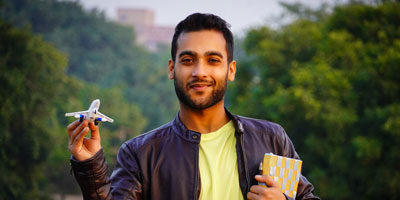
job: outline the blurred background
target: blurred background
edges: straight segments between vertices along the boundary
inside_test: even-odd
[[[400,199],[400,2],[392,0],[305,1],[229,1],[214,4],[203,2],[204,6],[188,1],[183,4],[178,1],[167,7],[166,1],[151,1],[150,5],[133,1],[110,1],[0,0],[0,199],[82,199],[79,188],[70,172],[66,126],[75,119],[64,117],[64,113],[87,109],[93,99],[101,99],[101,112],[113,118],[116,122],[101,124],[102,143],[111,173],[115,163],[115,157],[120,145],[127,140],[170,121],[179,109],[172,82],[167,79],[167,62],[170,57],[170,42],[175,24],[192,12],[211,12],[219,15],[230,23],[235,34],[235,59],[239,62],[236,80],[229,84],[226,99],[227,107],[236,114],[269,120],[281,124],[286,130],[304,163],[303,174],[316,186],[315,194],[325,199]]]

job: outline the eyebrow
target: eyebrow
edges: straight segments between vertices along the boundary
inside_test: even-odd
[[[179,58],[186,55],[193,56],[197,55],[198,54],[192,51],[187,50],[185,51],[180,52],[178,56]]]
[[[186,55],[192,56],[196,56],[197,54],[196,52],[188,50],[180,52],[178,56],[179,58]],[[205,56],[219,56],[217,57],[223,58],[223,56],[220,52],[216,51],[207,51],[206,53],[205,51]]]
[[[208,51],[204,54],[207,56],[217,56],[221,58],[223,58],[223,56],[220,52],[214,51]]]

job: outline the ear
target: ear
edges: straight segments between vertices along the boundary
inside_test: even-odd
[[[169,75],[168,76],[170,80],[173,80],[174,78],[174,61],[171,59],[169,59],[168,63],[168,67],[169,73],[168,73]]]
[[[228,76],[228,80],[230,81],[234,81],[236,72],[236,61],[234,60],[232,60],[228,67],[229,67]]]

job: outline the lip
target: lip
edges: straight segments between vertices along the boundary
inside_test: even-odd
[[[194,89],[196,91],[203,91],[210,86],[194,86],[190,88]]]
[[[193,83],[195,84],[191,84],[190,87],[192,89],[196,91],[203,91],[207,89],[207,88],[211,86],[211,84],[205,83]]]

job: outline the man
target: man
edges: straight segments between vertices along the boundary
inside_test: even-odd
[[[230,114],[224,107],[224,96],[228,81],[234,81],[236,70],[236,63],[233,59],[233,36],[225,21],[215,15],[194,13],[177,25],[172,42],[171,57],[168,63],[170,80],[174,80],[175,89],[180,103],[180,111],[174,120],[156,129],[125,142],[121,147],[117,159],[117,165],[110,179],[107,175],[107,167],[100,143],[99,128],[92,123],[75,121],[68,126],[69,148],[73,156],[71,160],[72,167],[85,199],[246,199],[287,199],[277,184],[269,176],[259,176],[259,164],[263,159],[264,153],[271,152],[275,154],[293,158],[299,158],[289,138],[279,125],[267,121],[247,118]],[[313,186],[301,175],[296,199],[320,199],[313,195]],[[265,183],[268,187],[257,186],[259,181]],[[91,129],[91,138],[83,138]]]

